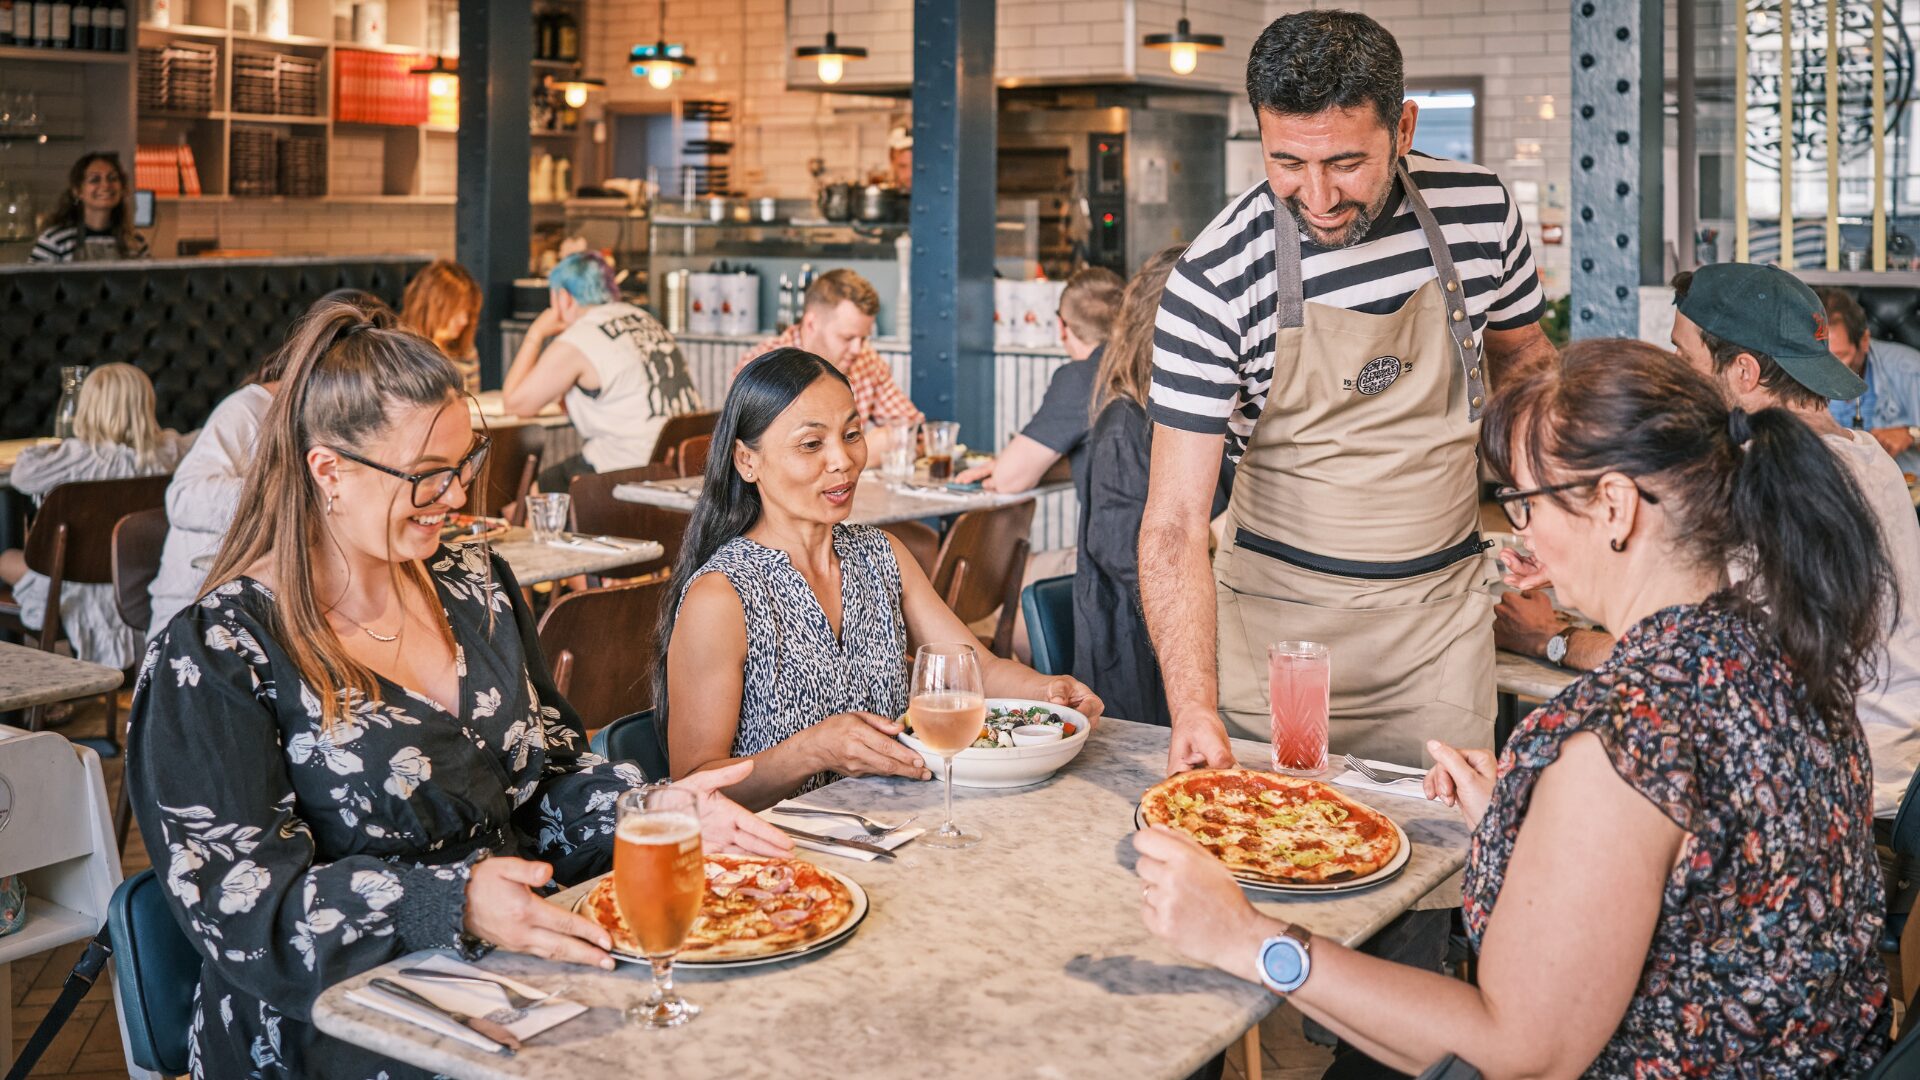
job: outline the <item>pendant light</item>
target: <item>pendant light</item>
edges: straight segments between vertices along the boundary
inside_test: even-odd
[[[829,85],[838,83],[844,75],[845,62],[849,60],[865,60],[868,56],[868,51],[865,47],[840,45],[833,29],[834,21],[833,4],[829,0],[827,18],[828,25],[824,45],[803,46],[796,49],[794,54],[797,59],[817,61],[818,76],[821,82]]]
[[[1192,32],[1187,17],[1187,0],[1182,0],[1182,11],[1175,32],[1150,34],[1145,37],[1144,45],[1149,48],[1164,50],[1169,53],[1169,64],[1172,71],[1179,75],[1189,75],[1196,69],[1199,51],[1218,51],[1224,47],[1224,37],[1214,34],[1197,34]]]
[[[584,108],[588,101],[590,92],[605,90],[606,82],[597,78],[575,77],[557,80],[549,76],[547,80],[548,89],[561,94],[565,104],[574,109]]]
[[[670,47],[664,39],[666,7],[665,0],[660,0],[658,25],[660,36],[654,45],[635,45],[630,52],[630,60],[634,65],[634,74],[641,75],[643,66],[645,76],[652,88],[666,90],[689,69],[697,65],[695,59],[677,47]]]

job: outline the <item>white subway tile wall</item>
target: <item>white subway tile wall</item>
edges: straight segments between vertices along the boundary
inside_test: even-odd
[[[180,240],[217,240],[222,247],[241,249],[261,248],[288,255],[328,254],[349,255],[407,252],[428,252],[447,257],[454,256],[454,207],[450,205],[368,205],[362,204],[234,200],[221,202],[170,201],[160,204],[158,225],[152,237],[156,250],[170,254]]]

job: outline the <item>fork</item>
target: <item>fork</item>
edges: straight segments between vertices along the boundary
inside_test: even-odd
[[[816,816],[837,817],[855,820],[872,837],[884,837],[904,828],[917,820],[917,815],[911,816],[899,823],[889,826],[872,820],[853,812],[802,806],[783,806],[774,808],[776,813],[803,816]]]
[[[527,1010],[552,998],[553,992],[532,996],[521,994],[504,983],[494,979],[468,974],[449,972],[423,967],[407,967],[398,973],[405,977],[425,980],[487,985],[494,988],[505,997],[511,1010],[523,1014]]]
[[[1374,768],[1354,755],[1346,753],[1344,760],[1348,767],[1359,773],[1369,781],[1378,784],[1389,784],[1405,781],[1419,782],[1425,778],[1421,775],[1397,774],[1386,773]]]

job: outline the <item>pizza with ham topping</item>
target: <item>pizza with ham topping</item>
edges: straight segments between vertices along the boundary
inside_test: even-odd
[[[1147,791],[1140,804],[1145,823],[1170,826],[1192,837],[1236,874],[1266,882],[1315,884],[1347,881],[1380,871],[1398,854],[1399,832],[1387,817],[1322,782],[1254,770],[1195,770],[1170,777]]]
[[[852,894],[839,879],[804,860],[709,854],[705,863],[705,895],[687,941],[675,961],[698,963],[754,959],[788,952],[828,936],[845,924],[854,908]],[[639,945],[626,926],[615,899],[613,876],[603,878],[581,903],[580,912],[606,928],[614,940],[614,951],[634,956],[642,955]]]

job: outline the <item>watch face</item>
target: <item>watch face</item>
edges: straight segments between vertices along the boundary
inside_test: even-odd
[[[1304,952],[1297,943],[1289,939],[1282,938],[1272,942],[1264,949],[1261,959],[1268,980],[1284,989],[1290,990],[1303,981],[1305,962]]]

